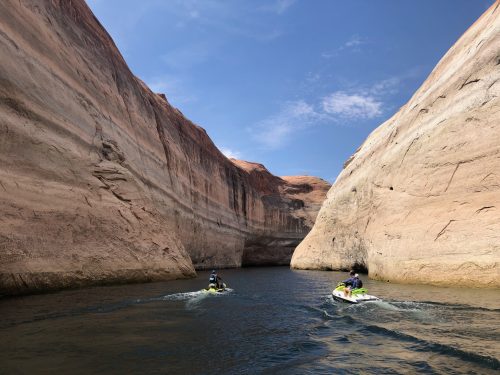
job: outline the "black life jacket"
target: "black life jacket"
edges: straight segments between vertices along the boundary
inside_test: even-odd
[[[216,283],[217,281],[217,274],[211,274],[209,280],[210,283]]]
[[[362,283],[361,279],[357,279],[358,282],[357,287],[358,288],[362,288],[363,287],[363,283]]]

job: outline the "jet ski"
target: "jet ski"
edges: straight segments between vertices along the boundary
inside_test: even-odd
[[[367,288],[361,288],[353,289],[350,296],[344,293],[345,287],[344,283],[339,283],[336,288],[332,291],[332,295],[335,301],[345,302],[349,303],[356,304],[363,302],[381,300],[377,297],[372,295],[367,294]]]
[[[214,294],[221,293],[225,291],[227,287],[225,283],[222,283],[222,285],[218,287],[216,284],[208,284],[210,285],[206,288],[202,289],[203,292]]]

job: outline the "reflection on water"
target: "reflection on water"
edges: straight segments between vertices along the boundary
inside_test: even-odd
[[[51,294],[0,300],[0,373],[135,373],[188,374],[281,373],[285,374],[330,373],[497,373],[500,368],[500,302],[498,290],[465,289],[402,285],[377,282],[363,278],[368,291],[384,300],[356,305],[337,303],[330,297],[331,289],[345,274],[330,272],[292,271],[286,267],[223,270],[223,278],[232,287],[224,293],[213,295],[202,291],[209,274],[200,271],[198,279],[159,283],[95,288]]]

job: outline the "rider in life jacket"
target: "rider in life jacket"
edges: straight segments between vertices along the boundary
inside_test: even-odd
[[[209,281],[209,288],[216,288],[218,289],[222,287],[222,278],[218,276],[215,270],[212,270],[212,273],[210,274]]]
[[[345,284],[344,295],[350,297],[351,297],[353,289],[362,288],[363,285],[361,280],[359,279],[359,275],[353,271],[351,270],[349,275],[351,276],[347,279],[342,282]]]

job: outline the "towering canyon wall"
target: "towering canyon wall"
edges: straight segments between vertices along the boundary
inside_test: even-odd
[[[498,0],[459,40],[442,59],[425,82],[406,105],[390,119],[375,130],[348,161],[329,192],[312,230],[295,251],[292,260],[292,267],[314,269],[347,269],[355,267],[368,269],[371,278],[401,282],[500,287],[500,11]]]
[[[190,122],[162,96],[153,93],[132,74],[109,36],[93,15],[83,0],[0,1],[0,294],[14,294],[101,283],[158,280],[194,276],[195,268],[222,267],[287,262],[293,249],[307,233],[329,186],[326,182],[313,178],[280,178],[273,176],[263,168],[225,158],[214,145],[203,129]]]

